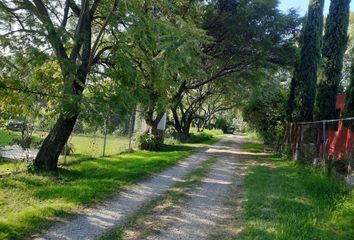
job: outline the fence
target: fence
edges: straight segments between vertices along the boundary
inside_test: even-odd
[[[311,122],[293,123],[289,124],[286,134],[286,139],[285,141],[294,158],[299,161],[315,165],[336,165],[337,170],[345,172],[351,172],[354,161],[354,118],[348,118],[346,119],[342,119],[323,121]]]
[[[59,164],[69,164],[75,161],[92,157],[98,157],[116,155],[136,147],[136,137],[145,129],[142,117],[136,110],[132,113],[124,116],[114,115],[95,122],[90,124],[84,120],[79,118],[69,139],[63,150],[59,160]],[[35,121],[20,122],[12,121],[8,121],[9,124],[0,127],[0,177],[5,173],[16,172],[25,168],[25,161],[22,159],[33,159],[36,155],[43,139],[47,136],[50,127],[47,126],[47,122],[43,123],[44,119],[38,119]]]

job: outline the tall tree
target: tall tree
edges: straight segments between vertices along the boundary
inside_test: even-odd
[[[314,104],[315,100],[317,76],[321,52],[323,24],[323,16],[324,0],[310,0],[307,19],[303,32],[301,53],[300,54],[300,62],[298,68],[297,82],[295,91],[293,121],[312,121],[313,119]]]
[[[126,30],[121,36],[121,53],[135,66],[140,84],[141,93],[142,97],[139,102],[143,116],[150,134],[158,135],[157,127],[159,122],[167,110],[170,103],[170,95],[173,95],[178,86],[178,79],[182,78],[187,79],[198,75],[201,70],[201,61],[199,56],[201,53],[201,45],[209,38],[205,36],[205,31],[197,26],[189,18],[194,11],[190,10],[200,5],[199,1],[195,0],[184,2],[190,6],[189,11],[182,11],[183,6],[166,0],[156,0],[152,1],[138,1],[130,3],[130,13],[126,17]]]
[[[298,87],[299,77],[299,72],[300,54],[302,46],[302,42],[303,38],[304,28],[302,28],[298,37],[297,42],[297,53],[295,56],[296,60],[294,63],[294,67],[292,76],[290,84],[289,94],[286,111],[287,111],[287,120],[291,123],[294,119],[295,103],[296,91]],[[303,21],[303,25],[306,23],[307,19],[306,15]]]
[[[346,92],[346,98],[345,115],[347,117],[354,117],[354,60],[352,56],[352,58],[351,70],[350,77],[350,82],[348,88]],[[354,55],[354,48],[352,51],[352,55],[353,57]]]
[[[242,0],[216,0],[207,2],[203,26],[209,36],[213,37],[214,41],[203,46],[203,68],[206,74],[201,78],[195,77],[189,81],[185,79],[181,79],[177,92],[173,97],[171,101],[172,105],[171,110],[177,132],[188,136],[188,132],[180,132],[184,129],[188,130],[189,127],[182,128],[179,122],[183,117],[180,110],[180,106],[183,99],[190,92],[213,82],[223,81],[227,78],[231,78],[235,82],[240,82],[244,75],[251,72],[253,73],[263,68],[273,68],[278,65],[293,65],[295,51],[294,44],[294,36],[297,36],[301,20],[295,11],[291,11],[287,14],[280,12],[277,8],[277,1],[271,0],[254,1]]]
[[[57,169],[58,158],[73,129],[80,112],[80,105],[84,91],[88,83],[89,76],[96,70],[101,58],[107,56],[107,51],[111,48],[105,39],[108,27],[117,13],[119,0],[83,0],[79,1],[71,0],[48,1],[44,0],[30,0],[16,1],[0,0],[0,27],[3,34],[0,39],[2,45],[6,52],[8,63],[14,64],[12,56],[25,55],[29,52],[37,52],[32,61],[38,60],[38,53],[47,52],[54,62],[58,63],[62,86],[55,94],[63,100],[59,110],[56,123],[45,139],[34,162],[37,168],[53,170]],[[17,76],[6,76],[4,81]],[[27,87],[24,79],[23,84]]]
[[[336,114],[336,99],[338,92],[338,88],[341,80],[341,76],[343,65],[343,58],[347,47],[348,39],[349,12],[350,10],[350,0],[332,0],[331,2],[329,14],[326,21],[325,30],[325,34],[323,40],[321,67],[318,81],[317,90],[315,112],[315,119],[320,120],[333,119],[337,117]]]

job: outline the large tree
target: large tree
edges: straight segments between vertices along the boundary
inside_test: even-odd
[[[174,94],[178,86],[178,80],[181,78],[185,79],[198,75],[201,68],[201,61],[199,57],[201,53],[201,45],[208,39],[205,35],[205,31],[194,24],[195,19],[191,20],[191,15],[198,11],[197,7],[202,4],[198,0],[192,1],[180,1],[184,4],[178,4],[163,0],[157,0],[155,1],[138,1],[129,3],[130,13],[125,16],[125,27],[126,31],[121,34],[121,40],[119,43],[120,52],[135,68],[140,91],[139,108],[148,128],[149,134],[158,135],[157,126],[162,117],[167,110],[170,104],[170,96]],[[190,7],[185,9],[185,4]]]
[[[89,78],[96,68],[102,57],[106,57],[108,50],[112,47],[106,42],[107,28],[117,14],[119,0],[83,0],[79,1],[69,0],[50,1],[46,0],[30,0],[16,1],[0,0],[0,24],[2,35],[0,39],[3,49],[2,53],[6,55],[6,64],[17,64],[13,60],[13,56],[26,55],[30,52],[37,52],[30,61],[36,61],[44,51],[58,66],[58,70],[62,83],[62,88],[53,93],[61,102],[58,113],[56,123],[45,139],[34,162],[37,168],[53,170],[57,168],[58,158],[63,147],[67,141],[72,131],[80,112],[80,103]],[[2,76],[3,86],[7,86],[7,81],[14,80],[15,76]],[[23,88],[28,90],[26,84],[26,80],[23,80]]]
[[[309,6],[307,18],[304,27],[301,41],[302,43],[300,55],[300,60],[294,81],[297,83],[293,85],[294,96],[290,99],[294,101],[292,105],[294,110],[292,117],[294,121],[312,121],[313,119],[314,104],[315,100],[317,76],[321,53],[323,22],[323,16],[324,0],[311,0]]]
[[[332,0],[330,7],[329,14],[326,21],[322,52],[321,67],[318,80],[316,101],[315,114],[315,118],[318,120],[325,120],[337,118],[336,113],[336,99],[338,92],[338,88],[341,80],[341,76],[343,65],[343,58],[347,47],[348,39],[349,12],[350,8],[350,0]]]
[[[346,98],[345,115],[347,117],[354,117],[354,60],[352,56],[351,70],[350,77],[350,82],[348,88],[346,92]],[[354,48],[352,51],[353,57],[354,55]]]
[[[297,34],[301,20],[295,11],[291,11],[287,14],[281,13],[277,8],[277,1],[269,0],[264,1],[230,0],[219,0],[217,1],[210,1],[206,6],[206,12],[202,26],[206,31],[208,35],[214,39],[212,42],[204,45],[202,59],[205,74],[200,77],[196,77],[192,79],[180,79],[176,94],[172,97],[171,104],[172,102],[171,110],[174,121],[175,130],[183,135],[188,135],[188,126],[183,127],[179,124],[182,119],[191,119],[184,115],[191,111],[181,111],[181,103],[185,105],[184,97],[193,91],[213,82],[222,81],[228,78],[240,83],[247,73],[253,73],[265,68],[273,68],[280,65],[286,66],[293,65],[295,51],[294,44],[294,38]]]

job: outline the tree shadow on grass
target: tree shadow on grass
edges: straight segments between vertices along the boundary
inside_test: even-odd
[[[180,145],[164,145],[156,152],[170,152],[174,151],[172,152],[185,151],[190,151],[195,150],[199,147],[186,146]]]
[[[63,209],[59,209],[48,207],[42,209],[42,215],[37,215],[33,216],[29,215],[25,216],[21,222],[22,223],[18,223],[0,222],[0,239],[8,239],[15,240],[26,239],[26,236],[30,236],[30,235],[35,233],[33,230],[34,226],[37,230],[48,228],[60,219],[63,219],[71,216],[70,212]]]
[[[12,209],[6,209],[13,205],[10,201],[16,201],[17,211],[10,217],[5,214],[6,220],[0,216],[0,230],[1,234],[6,234],[5,239],[22,239],[34,232],[44,228],[59,220],[79,207],[85,207],[97,202],[108,198],[124,187],[138,182],[177,163],[180,160],[190,155],[195,148],[187,146],[164,146],[163,150],[154,152],[140,151],[102,158],[93,158],[89,156],[77,155],[66,164],[68,165],[61,166],[57,172],[38,172],[34,174],[25,173],[0,181],[0,194],[4,193],[8,196],[0,206],[0,210],[7,214]]]

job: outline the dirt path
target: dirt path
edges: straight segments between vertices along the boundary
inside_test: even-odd
[[[164,197],[143,209],[124,225],[119,227],[108,233],[105,239],[143,240],[186,239],[212,239],[216,240],[223,239],[235,239],[243,229],[244,225],[241,218],[242,207],[242,203],[245,199],[245,195],[243,187],[243,180],[254,157],[268,155],[261,153],[258,154],[240,151],[240,147],[245,140],[241,137],[231,135],[224,139],[224,144],[210,148],[207,152],[212,155],[215,160],[210,163],[207,168],[205,174],[191,185],[184,187],[174,186],[172,194],[166,193]],[[183,194],[173,195],[173,193],[183,191]],[[187,183],[190,180],[185,179]]]
[[[230,202],[234,202],[238,200],[232,199],[241,189],[239,188],[241,180],[246,170],[242,163],[247,158],[247,154],[239,152],[239,147],[243,139],[233,136],[226,139],[232,144],[228,147],[217,147],[211,148],[206,152],[216,155],[219,159],[211,168],[209,173],[198,186],[193,189],[188,195],[189,197],[186,202],[182,202],[176,212],[176,208],[163,214],[159,219],[169,219],[170,223],[168,229],[162,229],[160,233],[146,238],[152,240],[169,239],[174,240],[191,239],[195,240],[212,238],[216,239],[227,239],[233,235],[237,234],[237,229],[228,230],[227,228],[234,219],[237,214],[237,206],[233,206]],[[222,238],[220,234],[225,235]]]
[[[113,199],[93,208],[87,210],[75,219],[57,225],[48,230],[46,233],[34,237],[34,239],[44,239],[57,240],[61,239],[70,240],[74,240],[78,239],[83,240],[97,239],[110,228],[121,224],[136,212],[145,204],[162,194],[170,187],[177,182],[182,180],[187,174],[209,158],[211,152],[219,146],[222,146],[222,142],[220,142],[191,156],[177,165],[161,173],[156,175],[150,179],[135,186],[126,191],[123,192]]]

